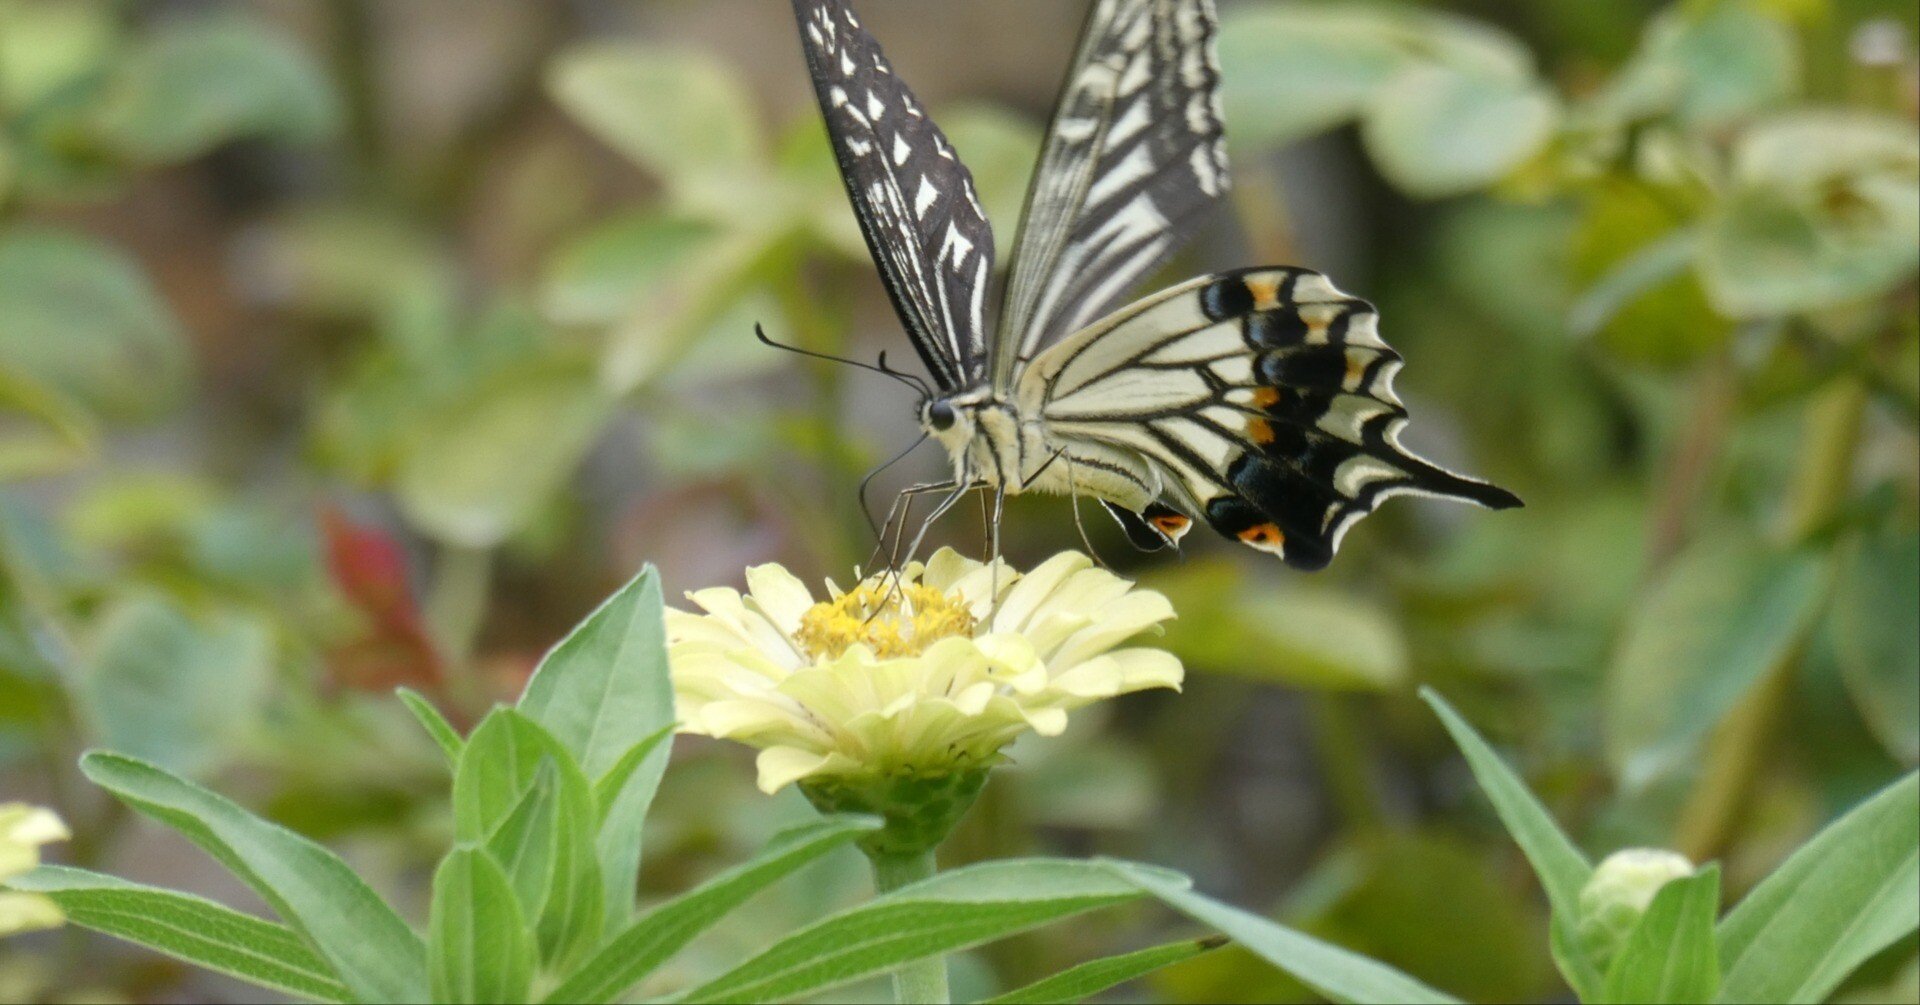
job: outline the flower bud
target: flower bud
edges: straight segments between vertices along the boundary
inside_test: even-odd
[[[1688,876],[1693,872],[1693,865],[1681,854],[1659,849],[1625,849],[1614,853],[1601,862],[1579,894],[1578,937],[1589,958],[1604,973],[1660,889],[1670,881]]]

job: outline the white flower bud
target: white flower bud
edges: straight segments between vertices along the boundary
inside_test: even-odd
[[[1601,862],[1579,896],[1578,937],[1594,965],[1604,972],[1660,889],[1669,882],[1693,874],[1693,865],[1687,858],[1675,852],[1657,849],[1625,849],[1614,853]]]

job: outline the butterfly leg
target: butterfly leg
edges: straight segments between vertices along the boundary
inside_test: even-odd
[[[1098,568],[1111,569],[1094,547],[1087,533],[1082,516],[1080,503],[1081,497],[1077,490],[1075,475],[1076,470],[1070,457],[1067,462],[1067,475],[1069,495],[1075,526],[1081,541],[1088,555]]]
[[[911,545],[903,556],[896,554],[893,569],[898,570],[915,558],[932,526],[969,492],[986,485],[983,481],[972,480],[963,484],[959,484],[922,520]],[[932,491],[940,486],[925,486],[921,491]],[[948,486],[956,486],[950,482]]]
[[[883,552],[897,553],[898,547],[897,539],[890,552],[888,544],[889,536],[895,533],[897,521],[902,528],[905,517],[910,514],[911,500],[918,486],[912,486],[897,493],[887,512],[884,523],[875,532],[876,543],[863,568],[868,569],[873,568]],[[952,483],[948,482],[937,486],[942,489],[950,488]],[[904,506],[906,513],[902,512]]]
[[[1004,485],[996,485],[992,494],[991,515],[987,523],[988,551],[986,560],[990,569],[990,595],[993,599],[988,621],[991,625],[997,613],[1001,597],[1000,591],[1001,551],[1001,531],[1005,500],[1007,493]]]
[[[884,526],[890,526],[894,513],[894,509],[899,505],[900,497],[896,496],[893,506],[888,510],[888,525],[879,525],[875,523],[867,494],[875,478],[897,463],[904,459],[928,440],[929,434],[923,432],[917,439],[887,461],[878,465],[864,475],[858,486],[857,497],[863,513],[877,541],[884,539]]]

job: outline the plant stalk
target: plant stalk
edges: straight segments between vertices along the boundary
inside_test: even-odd
[[[1711,736],[1699,778],[1675,828],[1675,847],[1696,862],[1722,854],[1761,767],[1775,727],[1791,697],[1793,673],[1805,646],[1805,639],[1799,639],[1731,711]],[[1810,407],[1804,448],[1783,531],[1789,543],[1801,541],[1832,519],[1846,500],[1865,413],[1867,390],[1858,379],[1847,378],[1828,390]]]
[[[492,552],[488,549],[446,544],[441,546],[425,601],[424,613],[432,638],[449,670],[446,680],[449,696],[464,709],[483,707],[487,699],[469,665],[484,621],[492,579]]]
[[[893,972],[892,979],[895,1002],[905,1005],[948,1005],[950,998],[947,964],[944,956],[937,955],[906,964]],[[883,894],[935,875],[937,867],[933,850],[929,849],[923,852],[908,854],[870,853],[877,891]]]

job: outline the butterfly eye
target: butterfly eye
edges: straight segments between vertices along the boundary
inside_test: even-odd
[[[945,431],[953,425],[956,419],[956,414],[951,404],[943,400],[933,402],[928,408],[926,415],[927,421],[935,431]]]

